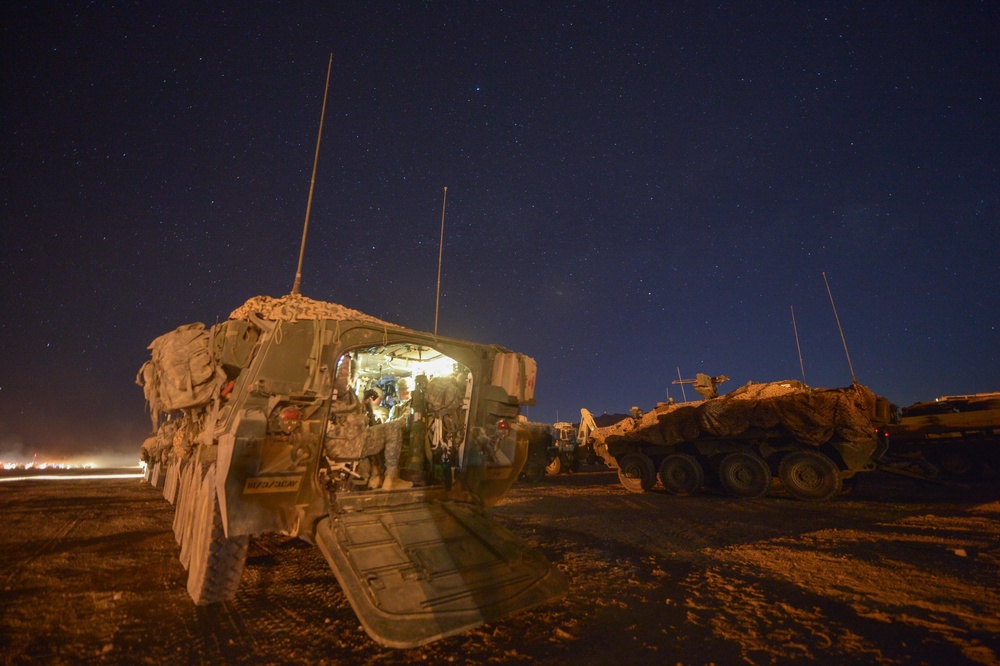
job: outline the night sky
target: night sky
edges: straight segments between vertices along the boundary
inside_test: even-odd
[[[790,308],[794,311],[807,383],[816,387],[850,386],[851,376],[823,275],[828,278],[857,380],[902,406],[944,395],[1000,390],[1000,5],[994,2],[832,3],[424,3],[206,3],[174,9],[160,3],[4,4],[0,256],[0,460],[112,451],[133,462],[150,425],[135,377],[152,339],[184,323],[222,321],[249,297],[290,293],[302,234],[329,55],[333,63],[301,291],[414,329],[433,330],[443,187],[448,186],[439,333],[504,346],[535,357],[540,372],[532,421],[578,420],[580,408],[613,413],[683,395],[671,381],[701,372],[732,377],[724,393],[751,381],[802,379]]]

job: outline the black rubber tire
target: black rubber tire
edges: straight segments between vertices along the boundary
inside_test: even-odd
[[[733,452],[722,459],[719,468],[719,475],[722,486],[732,496],[745,499],[752,499],[763,497],[768,491],[771,485],[772,475],[767,463],[759,456],[746,452]]]
[[[557,454],[551,462],[545,467],[545,471],[546,475],[554,476],[559,474],[562,469],[562,462],[561,455]]]
[[[674,453],[664,458],[659,467],[659,480],[668,493],[679,496],[691,496],[703,488],[705,479],[704,471],[699,461],[692,455],[681,453]]]
[[[620,482],[629,492],[638,493],[649,492],[653,487],[656,480],[656,473],[652,460],[646,455],[639,453],[628,453],[618,460],[618,474]]]
[[[577,458],[573,458],[568,466],[568,471],[571,473],[575,473],[579,471],[581,467],[581,461]]]
[[[193,513],[193,527],[191,533],[190,560],[187,589],[195,604],[201,606],[229,600],[235,595],[244,568],[249,540],[249,536],[226,537],[223,525],[216,486],[216,467],[213,463],[208,469],[201,484],[201,488],[197,495],[197,505]]]
[[[829,500],[839,494],[842,488],[842,482],[839,467],[829,458],[819,451],[792,451],[783,458],[779,467],[779,477],[784,488],[795,498],[806,501],[820,502]]]

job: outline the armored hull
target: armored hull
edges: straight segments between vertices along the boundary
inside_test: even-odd
[[[544,557],[491,520],[487,512],[517,478],[528,455],[528,434],[517,424],[520,406],[534,403],[535,364],[531,358],[494,345],[483,345],[408,329],[332,303],[292,295],[283,298],[255,297],[210,330],[197,323],[181,327],[151,343],[152,357],[139,372],[157,434],[144,443],[142,452],[151,480],[176,507],[174,526],[182,564],[188,568],[188,591],[196,604],[218,603],[236,595],[250,537],[275,531],[319,545],[367,632],[380,644],[404,649],[442,638],[566,594],[567,581]]]
[[[731,494],[741,497],[758,497],[766,494],[777,477],[791,494],[802,500],[821,501],[833,498],[856,473],[873,470],[884,443],[880,428],[892,418],[890,403],[859,384],[840,389],[812,389],[796,381],[750,383],[726,395],[691,403],[662,403],[650,412],[637,414],[611,426],[595,429],[591,434],[595,451],[608,465],[619,470],[620,482],[633,492],[649,491],[658,479],[667,491],[681,496],[697,492],[707,482],[717,482]]]

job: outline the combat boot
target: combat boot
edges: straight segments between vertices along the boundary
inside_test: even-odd
[[[387,467],[383,484],[381,490],[407,490],[413,487],[413,483],[399,477],[399,467]]]

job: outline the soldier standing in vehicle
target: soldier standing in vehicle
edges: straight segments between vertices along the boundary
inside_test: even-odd
[[[364,393],[364,397],[363,402],[367,416],[369,427],[383,422],[378,413],[380,409],[382,398],[382,391],[377,387],[367,389]]]
[[[396,390],[398,398],[397,402],[391,408],[388,418],[390,421],[410,417],[411,395],[408,381],[404,378],[399,380],[396,385]]]

